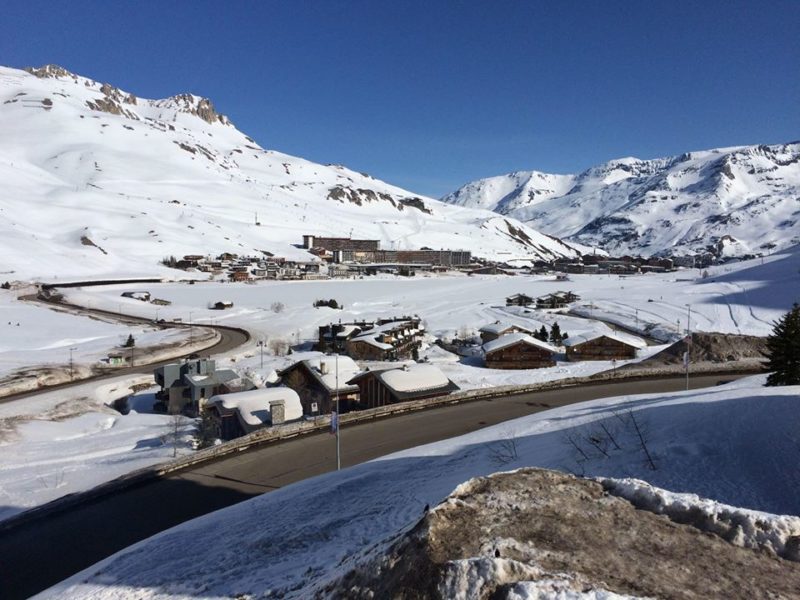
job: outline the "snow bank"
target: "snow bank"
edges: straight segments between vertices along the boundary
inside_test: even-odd
[[[661,489],[641,480],[630,478],[620,479],[596,478],[610,494],[625,498],[641,509],[667,516],[674,521],[688,524],[721,537],[729,542],[742,547],[766,550],[789,560],[800,562],[800,517],[774,514],[731,506],[690,493],[676,493]]]

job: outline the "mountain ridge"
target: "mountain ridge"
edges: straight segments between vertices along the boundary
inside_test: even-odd
[[[451,206],[340,166],[319,164],[264,148],[238,129],[207,100],[190,93],[152,101],[53,65],[25,71],[0,66],[0,127],[6,135],[0,137],[0,176],[6,184],[0,195],[0,249],[3,259],[2,279],[162,275],[178,275],[158,264],[166,255],[267,252],[290,259],[318,260],[297,246],[305,234],[363,237],[380,240],[386,249],[434,248],[469,249],[476,256],[492,259],[528,261],[578,255],[573,247],[497,213]]]
[[[602,248],[613,253],[653,255],[711,252],[723,256],[742,256],[784,249],[800,241],[800,141],[787,144],[739,146],[689,152],[671,157],[644,160],[630,157],[608,161],[577,174],[555,175],[533,171],[518,172],[472,181],[441,199],[446,202],[461,206],[479,206],[520,220],[534,228],[574,243]],[[550,184],[557,179],[563,185],[555,192]],[[531,184],[542,182],[551,187],[537,187]]]

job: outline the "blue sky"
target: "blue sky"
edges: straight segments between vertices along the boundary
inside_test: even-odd
[[[590,2],[458,1],[444,2],[335,0],[270,2],[140,1],[48,2],[5,0],[0,23],[0,63],[11,67],[56,63],[85,76],[111,83],[142,97],[159,98],[186,91],[207,96],[243,131],[264,146],[324,163],[340,163],[420,193],[439,196],[472,179],[518,170],[574,172],[622,155],[649,158],[720,146],[800,140],[800,2]]]

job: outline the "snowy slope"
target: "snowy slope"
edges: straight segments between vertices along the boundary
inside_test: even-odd
[[[295,247],[306,233],[382,239],[385,248],[439,248],[468,249],[480,256],[508,258],[570,255],[575,251],[558,241],[491,212],[450,206],[409,192],[336,165],[325,166],[262,148],[234,127],[208,100],[187,94],[154,102],[51,66],[29,72],[0,67],[0,178],[4,185],[0,193],[0,279],[174,274],[158,265],[164,256],[229,252],[251,255],[263,250],[291,258],[312,258]]]
[[[800,241],[800,142],[781,145],[739,147],[687,153],[674,157],[651,160],[628,158],[611,161],[576,175],[552,175],[534,172],[510,174],[469,183],[442,200],[459,206],[488,208],[523,221],[532,227],[567,240],[590,246],[600,247],[614,254],[683,254],[706,251],[721,255],[765,254],[775,249],[783,249]]]
[[[214,598],[218,597],[309,598],[326,583],[384,547],[423,516],[426,504],[435,506],[463,481],[495,471],[531,466],[579,470],[590,476],[644,479],[661,488],[683,493],[692,493],[724,503],[772,513],[800,514],[796,489],[800,482],[795,460],[800,419],[795,407],[798,387],[764,388],[762,376],[703,391],[607,399],[550,410],[445,441],[401,452],[351,468],[306,480],[182,525],[127,549],[43,594],[48,598]],[[620,438],[622,450],[611,450],[608,457],[588,448],[588,459],[578,462],[567,436],[581,444],[602,422],[610,428],[619,420],[611,411],[633,409],[640,424],[646,425],[657,470],[650,470],[632,439]],[[500,466],[497,462],[497,443],[514,438],[518,457]],[[791,521],[761,513],[754,520],[780,528]],[[790,535],[800,527],[795,517]],[[697,499],[698,507],[710,504]]]

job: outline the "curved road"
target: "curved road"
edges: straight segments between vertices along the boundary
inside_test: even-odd
[[[243,500],[334,469],[335,465],[335,444],[327,432],[295,438],[209,463],[105,497],[43,519],[22,524],[0,534],[0,597],[7,599],[26,597],[45,589],[123,548],[182,522]],[[583,386],[476,401],[404,414],[387,419],[343,427],[341,433],[343,467],[351,466],[392,452],[459,435],[514,418],[573,403],[619,395],[684,390],[685,380],[680,377]],[[693,388],[712,386],[739,376],[697,376],[691,382]]]
[[[0,397],[0,403],[11,402],[46,392],[72,387],[94,381],[100,381],[130,374],[152,374],[154,368],[177,361],[184,357],[199,351],[195,350],[190,353],[155,362],[128,367],[112,369],[105,373],[85,378],[54,385],[42,387],[35,390]],[[232,327],[202,324],[194,327],[198,328],[215,329],[220,335],[220,339],[217,343],[202,350],[200,352],[218,354],[228,352],[244,344],[249,340],[250,336],[245,330]],[[58,307],[76,309],[81,315],[92,314],[125,322],[132,322],[153,325],[153,320],[96,309],[88,309],[78,305],[63,303],[52,303]],[[176,328],[186,328],[190,325],[165,322],[160,326]],[[45,306],[49,305],[45,302],[39,302]]]

